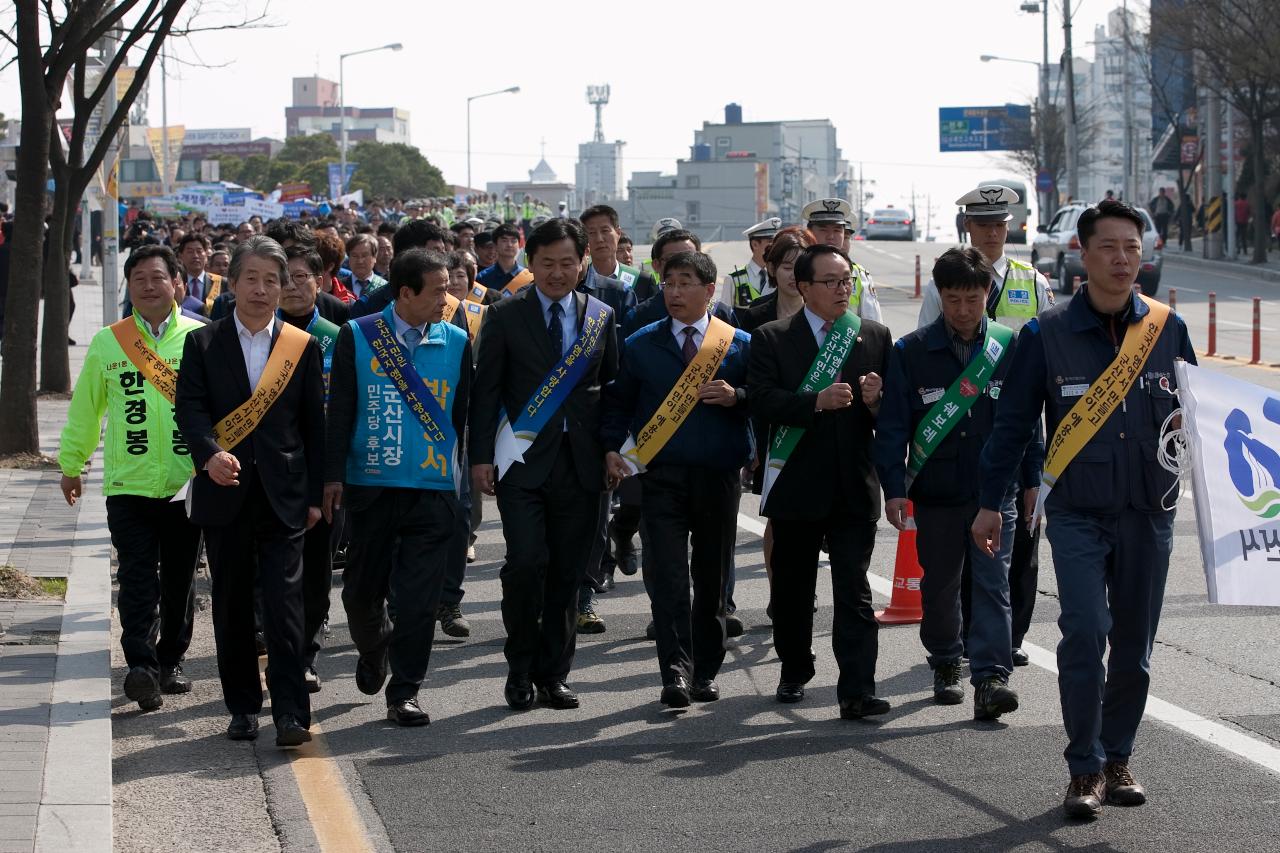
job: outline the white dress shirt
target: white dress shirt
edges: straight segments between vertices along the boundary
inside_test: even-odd
[[[693,340],[695,347],[700,348],[709,324],[709,315],[705,314],[694,324],[687,324],[671,317],[671,330],[678,350],[683,348],[685,337],[684,328],[694,328]]]
[[[570,350],[577,337],[577,305],[574,299],[574,291],[571,291],[557,301],[564,308],[561,319],[562,327],[562,356]],[[544,328],[549,327],[552,317],[551,310],[552,300],[535,287],[537,297],[541,305],[544,322]]]
[[[822,327],[831,321],[825,320],[813,312],[806,306],[802,309],[806,319],[810,326],[818,345],[820,351],[824,345],[827,333]]]
[[[279,321],[273,316],[270,322],[260,331],[255,333],[251,332],[241,323],[237,312],[232,312],[241,349],[244,357],[251,389],[256,389],[270,354],[271,345],[275,324]]]
[[[394,330],[397,338],[402,345],[407,346],[408,342],[405,337],[405,333],[411,328],[415,328],[409,324],[393,309]],[[429,323],[424,323],[416,327],[420,333],[419,344],[426,340]]]

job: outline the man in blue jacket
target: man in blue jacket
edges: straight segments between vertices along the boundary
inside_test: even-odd
[[[701,252],[682,252],[666,260],[663,296],[669,317],[641,328],[627,339],[619,375],[605,391],[601,428],[611,479],[642,471],[642,522],[645,540],[643,576],[651,601],[663,689],[660,702],[671,707],[687,707],[692,699],[712,702],[720,697],[714,680],[725,656],[724,580],[731,568],[740,494],[739,471],[753,453],[745,387],[750,337],[708,312],[717,281],[715,264]]]
[[[985,308],[993,268],[979,251],[971,247],[943,252],[932,269],[941,312],[937,319],[897,341],[891,352],[876,434],[876,464],[884,494],[886,519],[899,531],[907,528],[907,497],[913,501],[919,560],[923,568],[921,640],[933,672],[934,701],[949,706],[963,701],[962,673],[964,645],[960,587],[967,564],[972,570],[973,616],[969,634],[969,654],[975,718],[990,720],[1017,709],[1018,696],[1007,684],[1012,671],[1009,571],[1016,515],[1012,482],[1000,502],[1002,521],[1001,547],[990,557],[972,541],[968,530],[978,510],[979,459],[1002,394],[1013,351],[1013,330],[986,317]],[[1043,445],[1035,440],[1028,444],[1021,477],[1034,503]]]

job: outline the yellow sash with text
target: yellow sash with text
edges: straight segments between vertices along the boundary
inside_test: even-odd
[[[1067,466],[1122,404],[1145,365],[1171,313],[1169,306],[1144,296],[1140,296],[1148,308],[1148,314],[1137,324],[1137,328],[1128,331],[1117,356],[1072,407],[1059,424],[1048,446],[1035,512],[1031,524],[1033,528],[1043,515],[1043,508],[1048,495]]]
[[[211,316],[213,304],[221,293],[222,278],[215,274],[209,273],[210,283],[205,297],[203,313],[207,316]]]
[[[143,376],[145,380],[153,385],[170,403],[174,403],[176,396],[177,372],[163,360],[147,344],[138,327],[138,319],[134,316],[129,316],[111,325],[110,329],[128,359]]]
[[[444,310],[442,320],[447,323],[451,323],[457,311],[461,307],[464,311],[468,329],[469,338],[474,342],[487,307],[470,299],[460,300],[450,294],[446,294],[446,306]]]
[[[312,336],[303,330],[288,324],[282,324],[281,330],[257,384],[249,398],[214,427],[214,439],[223,450],[229,450],[244,440],[258,425],[288,384]]]
[[[699,403],[698,389],[713,379],[723,361],[734,338],[734,327],[712,315],[701,346],[657,409],[634,439],[630,438],[621,450],[622,457],[636,473],[644,472],[645,468],[673,436]]]
[[[512,278],[510,282],[503,288],[504,292],[510,296],[516,294],[522,287],[533,282],[535,276],[527,267]]]

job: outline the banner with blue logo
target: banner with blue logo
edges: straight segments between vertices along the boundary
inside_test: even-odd
[[[1258,606],[1280,606],[1280,393],[1180,361],[1176,363],[1178,393],[1193,460],[1194,503],[1210,603]]]

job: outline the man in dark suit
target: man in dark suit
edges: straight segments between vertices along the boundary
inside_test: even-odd
[[[254,236],[238,246],[228,274],[229,286],[239,295],[232,315],[188,335],[177,387],[175,419],[191,451],[197,474],[190,488],[190,520],[204,528],[211,573],[215,637],[224,699],[232,717],[227,736],[236,740],[256,739],[262,699],[254,637],[254,571],[261,583],[273,713],[278,746],[295,746],[309,740],[309,700],[303,674],[304,619],[302,550],[305,531],[319,520],[323,486],[324,396],[321,349],[312,337],[275,317],[288,264],[284,250],[271,238]]]
[[[745,386],[750,336],[711,316],[707,307],[715,292],[716,265],[702,253],[683,253],[668,259],[663,292],[670,317],[646,327],[628,340],[618,379],[606,388],[602,436],[609,451],[607,463],[615,477],[627,476],[630,468],[621,453],[629,436],[641,442],[633,456],[647,467],[640,476],[645,534],[644,581],[651,600],[663,689],[660,700],[670,707],[688,707],[690,700],[713,701],[720,697],[714,679],[725,656],[724,579],[731,569],[740,495],[739,472],[752,453]],[[649,428],[656,413],[687,412],[669,434]]]
[[[614,312],[595,298],[575,292],[588,240],[576,222],[554,218],[535,230],[525,245],[536,286],[489,307],[481,333],[470,424],[472,475],[476,489],[497,497],[508,553],[501,573],[503,621],[508,635],[505,651],[510,671],[504,693],[509,706],[518,710],[529,708],[537,698],[556,708],[577,708],[578,698],[565,684],[575,651],[576,598],[584,576],[600,510],[600,495],[608,487],[599,432],[601,386],[614,379],[618,359]],[[579,374],[568,392],[550,389],[570,388],[568,378],[548,386],[556,367],[573,355],[564,375]],[[529,444],[513,435],[527,427],[535,434]],[[499,419],[503,414],[516,419],[500,432]]]
[[[792,318],[765,324],[753,334],[748,378],[753,412],[771,425],[762,511],[774,524],[772,597],[775,646],[783,667],[776,697],[783,703],[799,702],[815,670],[811,654],[814,593],[819,552],[826,538],[835,601],[832,645],[841,672],[837,690],[842,719],[854,719],[887,712],[889,704],[875,696],[874,672],[878,649],[877,630],[867,573],[880,511],[879,483],[871,456],[874,424],[892,339],[887,328],[876,321],[858,319],[848,308],[853,285],[850,259],[840,250],[823,244],[806,248],[795,261],[795,277],[806,306]]]

